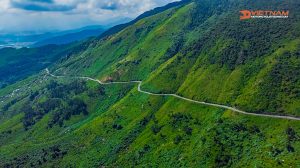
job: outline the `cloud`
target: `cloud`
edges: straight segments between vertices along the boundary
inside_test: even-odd
[[[6,31],[50,31],[54,29],[62,30],[65,29],[69,29],[98,24],[106,25],[128,18],[133,18],[146,11],[159,6],[175,1],[176,0],[0,0],[0,33]]]
[[[61,5],[56,3],[52,0],[11,0],[10,3],[13,8],[14,8],[31,11],[69,11],[74,9],[75,7],[76,6],[65,5]]]
[[[16,8],[24,10],[33,11],[73,11],[73,12],[79,9],[85,8],[86,9],[95,9],[97,10],[101,9],[106,10],[128,10],[137,9],[139,10],[143,8],[153,7],[165,4],[169,2],[172,2],[172,0],[10,0],[10,3],[13,8]]]

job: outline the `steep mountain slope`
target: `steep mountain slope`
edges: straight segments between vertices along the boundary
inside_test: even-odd
[[[299,121],[244,115],[235,113],[229,110],[197,104],[176,98],[139,93],[135,84],[119,84],[105,85],[75,77],[86,76],[97,78],[104,82],[141,80],[143,90],[155,93],[175,93],[194,100],[223,104],[250,112],[300,116],[299,28],[299,13],[300,3],[296,1],[283,2],[257,1],[250,3],[242,1],[220,0],[199,0],[172,7],[153,15],[146,17],[127,27],[89,44],[85,51],[65,57],[49,68],[51,73],[64,76],[54,77],[43,71],[32,77],[0,90],[0,106],[2,110],[0,129],[0,166],[49,167],[53,166],[70,167],[135,167],[295,167],[300,165],[298,157],[300,153]],[[262,9],[270,6],[279,9],[288,7],[292,14],[289,19],[255,19],[240,22],[238,11],[242,9]]]
[[[155,8],[152,10],[146,12],[142,14],[135,19],[127,23],[123,24],[117,25],[109,29],[100,35],[99,38],[103,38],[117,33],[123,30],[127,27],[132,25],[144,18],[149,17],[164,11],[172,8],[184,5],[190,2],[190,0],[183,0],[181,1],[176,1],[168,4],[164,6]]]
[[[243,9],[246,4],[236,2],[228,3],[224,1],[220,9],[214,7],[214,2],[196,5],[190,4],[176,10],[168,10],[162,13],[158,22],[152,22],[156,16],[143,20],[117,34],[103,41],[96,48],[91,51],[86,59],[75,62],[75,67],[83,66],[86,75],[99,75],[103,79],[121,80],[125,81],[132,80],[146,80],[144,87],[155,92],[178,93],[197,100],[206,100],[210,102],[218,102],[222,104],[231,104],[252,112],[281,113],[293,115],[299,115],[299,109],[295,105],[299,104],[299,25],[297,15],[297,4],[289,3],[293,15],[290,19],[276,20],[261,20],[239,21],[239,15],[231,12]],[[252,7],[256,8],[265,4],[261,2]],[[290,77],[283,78],[283,74],[289,72]],[[283,4],[277,4],[278,8],[287,6]],[[104,67],[110,67],[101,72]],[[165,21],[162,16],[167,16]],[[193,18],[193,20],[185,18]]]

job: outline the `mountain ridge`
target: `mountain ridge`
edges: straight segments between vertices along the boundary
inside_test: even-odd
[[[82,28],[75,32],[71,32],[66,34],[60,35],[59,35],[39,41],[33,44],[31,47],[37,47],[54,44],[58,45],[62,45],[78,41],[87,40],[89,39],[87,38],[92,38],[98,36],[100,36],[106,29],[101,26],[90,26],[88,27]]]

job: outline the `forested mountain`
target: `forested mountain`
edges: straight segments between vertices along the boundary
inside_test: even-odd
[[[45,70],[0,90],[0,167],[54,167],[194,167],[298,167],[300,163],[300,129],[299,125],[300,109],[300,2],[295,0],[281,1],[258,0],[249,2],[241,0],[191,0],[169,6],[145,16],[130,24],[109,30],[107,34],[88,42],[84,48],[59,59],[48,67],[49,73]],[[239,11],[246,9],[267,9],[275,10],[288,9],[291,17],[285,19],[251,19],[241,21]],[[273,116],[292,116],[296,120],[242,114],[222,108],[195,103],[195,101],[212,103],[236,108],[251,113]],[[112,82],[143,81],[140,87],[144,92],[137,89],[139,83],[114,83],[101,85],[96,79],[106,83]],[[177,97],[166,95],[150,95],[145,92],[156,94],[177,94]]]

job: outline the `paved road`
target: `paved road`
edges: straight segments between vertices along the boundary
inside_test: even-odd
[[[247,115],[263,117],[275,118],[292,120],[296,120],[300,121],[300,117],[287,116],[279,115],[252,113],[243,111],[233,107],[226,106],[224,105],[198,101],[187,98],[174,94],[160,94],[148,92],[141,89],[142,81],[137,81],[119,82],[101,82],[100,80],[88,77],[71,77],[74,78],[88,80],[96,82],[102,85],[121,84],[137,83],[138,85],[138,90],[141,94],[142,93],[155,96],[168,96],[173,97],[194,103],[203,105],[221,108],[233,111],[239,113]],[[48,74],[53,77],[59,78],[68,77],[66,76],[58,76],[51,74],[49,70],[47,68],[46,70],[47,74]]]

